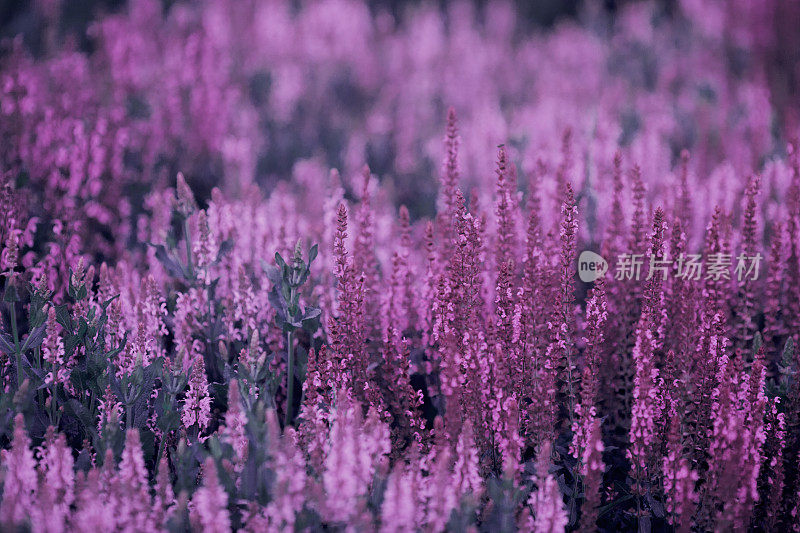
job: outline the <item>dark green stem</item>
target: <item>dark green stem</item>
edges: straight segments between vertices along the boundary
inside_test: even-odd
[[[293,341],[293,335],[290,330],[287,334],[287,357],[288,361],[287,376],[287,405],[285,415],[285,427],[289,426],[292,420],[292,412],[294,392],[294,366]]]
[[[161,458],[163,454],[166,443],[166,433],[163,433],[161,439],[155,460],[155,467],[157,471]]]
[[[126,404],[126,430],[131,429],[133,425],[133,405],[131,404]]]
[[[10,318],[13,338],[15,353],[17,380],[17,387],[21,386],[23,379],[21,365],[21,355],[20,351],[18,330],[15,306],[15,302],[9,302],[10,314]]]
[[[12,333],[14,342],[15,349],[19,349],[19,339],[17,322],[15,306],[15,302],[10,302],[10,312]]]
[[[37,369],[42,370],[41,357],[41,348],[37,346],[34,350],[34,356],[35,362]],[[37,401],[39,405],[44,406],[45,397],[44,396],[44,390],[40,388],[37,391]]]
[[[183,234],[185,243],[187,260],[187,269],[189,274],[193,279],[193,265],[192,258],[191,243],[188,224],[188,218],[183,220]]]

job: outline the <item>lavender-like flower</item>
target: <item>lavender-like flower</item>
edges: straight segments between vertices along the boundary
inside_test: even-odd
[[[203,359],[201,355],[197,355],[191,365],[191,372],[189,382],[189,388],[186,394],[181,415],[182,422],[186,428],[196,426],[200,432],[207,428],[211,420],[211,399],[208,393],[208,384]]]
[[[3,498],[0,504],[0,523],[4,524],[9,527],[24,525],[31,516],[34,507],[38,484],[34,458],[30,446],[30,440],[25,430],[24,416],[20,413],[14,417],[14,431],[11,449],[2,451],[2,461],[4,476]]]
[[[231,530],[230,515],[228,509],[228,496],[224,488],[220,483],[217,473],[217,469],[213,459],[208,457],[203,464],[202,473],[202,485],[195,493],[192,498],[191,520],[194,527],[212,533],[226,533]]]

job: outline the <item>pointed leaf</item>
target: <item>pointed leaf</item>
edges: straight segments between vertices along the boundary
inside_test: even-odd
[[[782,360],[786,366],[790,366],[794,353],[794,345],[793,338],[790,336],[787,340],[784,347],[782,355]]]
[[[216,263],[220,262],[233,248],[234,243],[232,239],[227,239],[219,245],[218,253],[215,262]]]
[[[316,318],[316,317],[320,316],[321,312],[321,308],[311,307],[307,307],[306,309],[302,320],[304,321]]]
[[[173,257],[171,257],[164,245],[156,245],[151,243],[150,245],[156,249],[156,257],[169,273],[171,276],[179,278],[186,278],[183,268]]]
[[[4,333],[0,333],[0,351],[7,355],[13,355],[16,351],[13,345],[13,341],[8,335]]]
[[[46,329],[46,324],[42,324],[33,330],[28,336],[22,345],[21,352],[24,352],[28,350],[33,349],[41,345],[45,335]]]

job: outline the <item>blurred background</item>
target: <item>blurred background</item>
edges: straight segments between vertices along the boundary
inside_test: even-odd
[[[0,5],[0,35],[7,38],[24,33],[27,44],[35,48],[41,46],[42,32],[42,22],[38,14],[43,10],[34,4],[48,4],[31,0],[1,0]],[[72,0],[58,7],[60,25],[59,32],[62,36],[71,34],[86,45],[85,32],[87,25],[100,14],[117,12],[125,7],[126,0]],[[514,0],[522,22],[533,27],[550,27],[560,19],[577,16],[580,0]],[[423,0],[368,0],[368,4],[373,11],[388,10],[399,20],[408,7],[421,4]],[[622,4],[628,2],[615,0],[603,0],[598,2],[606,12],[613,13]],[[675,1],[663,0],[663,4],[666,9],[674,9]],[[160,0],[166,10],[173,4],[176,0]],[[483,8],[487,5],[486,0],[474,0],[476,7]],[[443,7],[448,0],[437,0],[436,4]]]
[[[650,198],[667,196],[680,170],[699,176],[697,193],[705,205],[733,209],[750,173],[768,170],[771,160],[784,156],[787,141],[797,137],[800,67],[800,1],[684,0],[653,2],[595,1],[507,1],[247,0],[182,2],[155,0],[45,0],[25,2],[0,0],[0,65],[4,148],[0,163],[7,174],[38,187],[33,205],[43,205],[48,219],[86,219],[83,231],[108,236],[108,255],[118,245],[110,236],[126,224],[132,240],[138,215],[147,209],[148,193],[173,185],[177,171],[183,172],[202,203],[215,187],[236,198],[256,185],[269,192],[279,186],[336,188],[326,180],[331,168],[338,169],[347,198],[362,196],[362,166],[367,164],[380,183],[387,204],[408,206],[413,219],[434,216],[448,107],[456,109],[461,144],[459,158],[462,186],[486,212],[491,212],[497,144],[505,143],[518,174],[519,194],[526,194],[532,180],[544,178],[544,199],[557,198],[555,176],[566,175],[588,199],[607,193],[614,153],[621,149],[627,164],[640,163]],[[733,173],[741,188],[718,187]],[[596,219],[604,221],[603,203],[597,207]],[[697,213],[698,222],[711,213]]]

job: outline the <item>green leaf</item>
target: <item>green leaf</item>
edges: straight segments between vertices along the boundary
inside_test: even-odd
[[[101,304],[101,306],[104,312],[105,312],[109,305],[116,299],[120,297],[120,295],[118,294],[110,298]]]
[[[310,271],[307,267],[305,268],[304,268],[302,273],[300,274],[298,279],[294,285],[296,287],[298,287],[302,285],[307,281]]]
[[[277,266],[268,264],[262,261],[262,267],[269,281],[276,285],[281,282],[281,271]]]
[[[615,508],[633,499],[634,495],[628,494],[603,506],[599,510],[599,516],[603,516]]]
[[[87,290],[85,283],[77,289],[76,294],[76,301],[80,301],[86,298],[88,293]]]
[[[753,339],[753,344],[752,349],[754,354],[755,354],[760,350],[763,345],[763,338],[760,332],[756,332]]]
[[[6,285],[6,286],[3,298],[5,302],[15,302],[19,301],[19,297],[15,286],[12,282]]]
[[[63,327],[66,332],[71,333],[73,332],[74,325],[67,304],[63,304],[56,306],[56,319],[59,324]]]
[[[321,308],[311,307],[310,306],[306,308],[302,321],[304,321],[313,319],[321,315]]]
[[[46,328],[46,324],[43,324],[32,330],[24,342],[20,350],[22,352],[35,348],[41,345],[45,335]]]
[[[150,243],[149,244],[156,249],[156,257],[165,268],[170,275],[177,278],[188,279],[181,264],[169,254],[165,246],[163,245],[157,245]]]
[[[286,263],[278,251],[275,254],[275,260],[282,272],[285,272],[287,268],[287,264]]]
[[[83,405],[81,402],[74,398],[70,398],[66,403],[65,406],[68,412],[71,412],[81,423],[85,431],[97,439],[98,436],[95,427],[95,420]]]
[[[13,341],[4,333],[0,333],[0,351],[7,355],[13,355],[16,351],[13,345]]]
[[[794,343],[791,335],[787,340],[784,347],[782,354],[782,361],[785,366],[790,366],[792,363],[794,352]]]
[[[232,239],[227,239],[219,245],[217,256],[214,263],[219,263],[233,248],[234,243]]]

